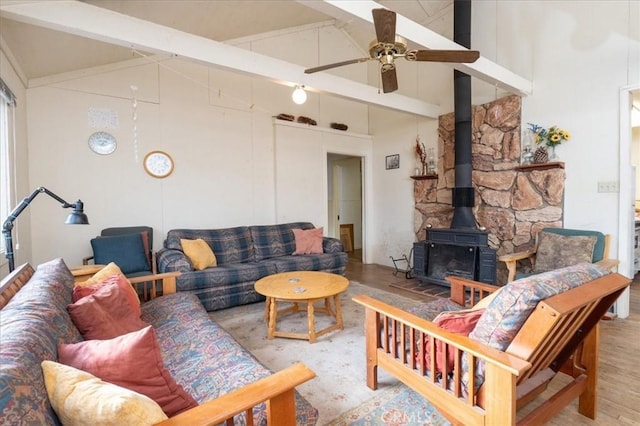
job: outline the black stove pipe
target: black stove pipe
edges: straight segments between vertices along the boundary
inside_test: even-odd
[[[471,77],[467,74],[454,69],[454,101],[455,133],[455,186],[452,192],[452,196],[454,211],[451,228],[476,228],[476,223],[472,209],[475,204],[475,193],[472,184],[472,116],[471,93]],[[454,0],[454,41],[467,48],[471,48],[471,0]]]

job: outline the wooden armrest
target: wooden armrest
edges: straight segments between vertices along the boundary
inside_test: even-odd
[[[74,278],[74,282],[80,282],[85,281],[106,266],[104,265],[83,265],[81,266],[70,267],[70,270]]]
[[[508,271],[508,275],[507,282],[511,282],[515,279],[516,273],[517,261],[522,260],[529,258],[533,264],[534,259],[536,252],[534,251],[528,251],[526,252],[520,252],[499,256],[498,259],[500,261],[505,262]]]
[[[94,256],[87,256],[82,259],[82,264],[85,265],[89,265],[89,261],[94,259]]]
[[[461,306],[473,306],[481,299],[501,288],[498,286],[492,285],[454,276],[449,276],[445,278],[451,284],[450,299]],[[467,292],[469,289],[469,300],[467,300]]]
[[[176,277],[180,276],[182,272],[169,272],[165,273],[147,275],[129,278],[128,279],[135,288],[137,284],[152,282],[151,299],[156,298],[156,282],[161,280],[162,284],[162,294],[171,294],[176,292]]]
[[[498,257],[498,261],[508,262],[521,260],[534,257],[536,255],[536,251],[529,251],[525,252],[520,252],[503,255]]]
[[[613,270],[619,265],[620,261],[616,259],[604,259],[598,262],[595,262],[595,264],[605,269]]]
[[[194,426],[199,425],[216,425],[232,418],[239,413],[246,412],[262,402],[267,402],[268,425],[295,425],[295,411],[294,388],[299,385],[315,377],[315,373],[302,363],[298,363],[261,380],[202,404],[157,424],[161,426],[184,425]]]

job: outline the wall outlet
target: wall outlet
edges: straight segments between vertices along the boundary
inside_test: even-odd
[[[598,182],[598,192],[601,193],[615,193],[619,192],[619,183],[616,181],[611,181],[607,182]]]

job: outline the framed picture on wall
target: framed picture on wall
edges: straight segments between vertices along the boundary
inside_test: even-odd
[[[387,170],[392,169],[398,169],[399,167],[399,154],[393,154],[395,155],[390,155],[385,157],[386,163],[386,168]]]

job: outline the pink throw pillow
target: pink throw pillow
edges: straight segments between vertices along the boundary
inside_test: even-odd
[[[93,294],[102,287],[109,284],[116,284],[122,290],[126,297],[129,305],[139,317],[141,314],[140,302],[136,292],[133,287],[123,275],[115,274],[96,284],[84,286],[74,286],[72,298],[73,302],[76,302],[82,298]]]
[[[452,333],[468,336],[474,328],[480,317],[484,313],[484,309],[473,310],[461,312],[455,311],[447,312],[443,312],[436,317],[432,323]],[[436,350],[435,359],[437,372],[444,372],[448,373],[453,370],[455,359],[455,348],[451,346],[447,346],[446,355],[446,363],[443,367],[443,353],[445,344],[437,339],[435,343]],[[430,366],[430,357],[431,353],[430,346],[431,337],[425,336],[423,340],[422,348],[417,355],[418,361],[424,356],[424,360],[428,369]]]
[[[323,253],[322,243],[323,239],[323,227],[307,230],[297,229],[292,230],[294,235],[296,248],[292,255],[312,254],[319,254]]]
[[[139,330],[149,325],[140,319],[139,315],[130,306],[125,294],[115,282],[103,286],[90,295],[82,298],[66,307],[75,325],[86,340],[96,339],[100,340],[113,338],[130,332]]]
[[[148,326],[138,331],[133,332],[108,340],[93,340],[70,344],[58,344],[58,351],[59,362],[87,372],[105,381],[145,395],[158,403],[166,414],[170,417],[198,405],[196,401],[173,378],[164,365],[155,331],[152,327]]]

